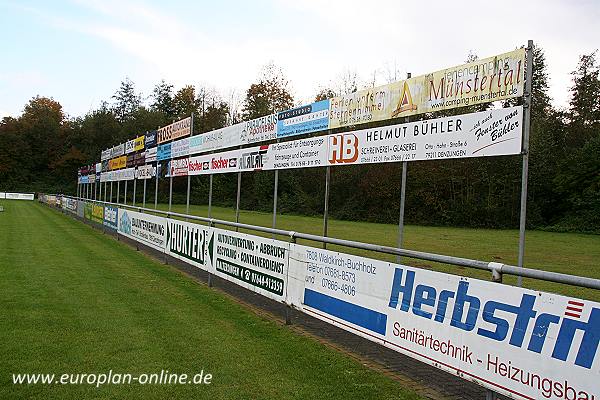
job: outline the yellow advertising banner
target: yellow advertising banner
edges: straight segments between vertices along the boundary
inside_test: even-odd
[[[145,135],[143,135],[136,138],[135,137],[134,144],[134,151],[139,151],[144,149],[145,137]]]
[[[118,169],[125,168],[127,159],[127,156],[122,156],[109,160],[109,170],[114,170]]]
[[[382,86],[359,91],[330,99],[329,129],[437,111],[523,96],[525,61],[525,49],[519,49],[514,51],[435,72]]]

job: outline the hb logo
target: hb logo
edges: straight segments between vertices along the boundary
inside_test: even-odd
[[[358,138],[353,134],[341,134],[339,135],[333,135],[328,138],[329,145],[328,147],[329,151],[328,156],[329,162],[333,164],[338,163],[350,163],[355,162],[358,158]]]

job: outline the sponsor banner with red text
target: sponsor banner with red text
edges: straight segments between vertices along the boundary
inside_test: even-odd
[[[189,175],[196,175],[235,172],[238,172],[238,159],[240,150],[234,150],[216,154],[212,154],[190,157],[189,160]]]
[[[181,176],[188,176],[188,168],[189,160],[186,156],[186,158],[174,159],[168,162],[168,176],[174,177]]]
[[[190,158],[190,175],[247,171],[317,167],[331,165],[345,165],[460,158],[520,154],[522,144],[522,106],[454,116],[401,124],[296,140],[193,157]]]

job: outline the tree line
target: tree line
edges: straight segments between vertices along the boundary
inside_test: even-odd
[[[294,107],[295,103],[290,90],[290,83],[276,66],[268,64],[256,81],[245,91],[241,105],[233,99],[225,100],[215,90],[187,85],[176,91],[171,83],[160,81],[145,102],[133,83],[126,78],[110,100],[83,116],[68,118],[60,103],[50,97],[37,96],[28,102],[20,116],[4,118],[0,123],[0,191],[26,191],[76,193],[76,169],[82,165],[98,162],[102,150],[195,113],[194,135]],[[565,108],[553,107],[548,92],[549,86],[546,60],[542,48],[535,47],[533,66],[529,177],[528,224],[531,228],[600,233],[600,76],[595,52],[580,57],[573,71],[569,105]],[[416,162],[408,163],[406,217],[407,223],[498,228],[518,227],[521,180],[521,156],[504,156],[485,158]],[[335,218],[390,223],[398,222],[401,163],[388,163],[331,168],[330,214]],[[324,205],[324,167],[280,171],[278,205],[279,212],[312,215],[322,214]],[[273,199],[273,170],[243,174],[241,206],[246,209],[271,211]],[[235,206],[237,182],[235,173],[214,176],[213,205]],[[336,87],[324,88],[316,94],[315,101],[358,90],[355,75]],[[194,176],[192,180],[192,203],[206,204],[208,196],[208,176]],[[187,179],[174,179],[174,201],[185,202]],[[490,104],[466,107],[425,116],[434,117],[485,110]],[[168,181],[162,180],[158,201],[167,201]],[[523,99],[514,99],[503,103],[507,106],[519,104]],[[148,190],[148,201],[153,201],[153,190]],[[382,125],[374,123],[360,128]],[[384,124],[403,122],[391,120]]]

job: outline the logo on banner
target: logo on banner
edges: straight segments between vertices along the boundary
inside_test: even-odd
[[[329,163],[333,164],[340,163],[351,163],[357,160],[359,155],[358,146],[358,139],[356,135],[352,134],[342,134],[338,135],[332,135],[328,137],[328,150],[329,152],[328,157]]]
[[[240,159],[240,169],[245,170],[249,169],[258,170],[262,169],[264,162],[264,158],[268,150],[268,145],[266,146],[261,146],[260,150],[252,152],[247,153],[243,153]]]
[[[166,239],[168,248],[171,253],[177,254],[185,258],[201,264],[205,264],[206,248],[206,232],[202,226],[184,224],[170,220],[167,225]]]
[[[212,158],[210,166],[210,169],[217,170],[231,168],[235,168],[237,165],[237,157],[227,158],[217,157],[219,158]]]
[[[404,112],[411,111],[416,111],[418,106],[413,103],[412,97],[409,86],[407,81],[405,81],[403,87],[403,88],[398,106],[396,110],[392,112],[392,117],[396,117]]]
[[[418,316],[465,331],[471,331],[475,334],[500,342],[508,341],[510,345],[520,348],[525,346],[528,351],[539,353],[550,348],[552,358],[564,361],[575,351],[574,364],[587,369],[591,368],[596,355],[600,339],[600,308],[592,308],[587,321],[583,321],[581,317],[585,304],[580,301],[568,301],[566,305],[564,315],[556,315],[548,313],[540,313],[535,307],[537,296],[529,294],[522,294],[521,299],[512,304],[492,300],[484,301],[469,292],[469,282],[461,281],[455,291],[445,290],[439,291],[434,287],[417,281],[415,272],[396,267],[394,275],[389,303],[390,308],[412,313]],[[558,329],[558,334],[548,336],[548,329],[553,326]],[[582,338],[572,351],[576,336]],[[453,299],[453,306],[449,307],[449,299]]]
[[[131,235],[132,227],[131,219],[128,214],[127,211],[124,211],[120,219],[119,226],[119,231],[120,231],[126,234]]]

